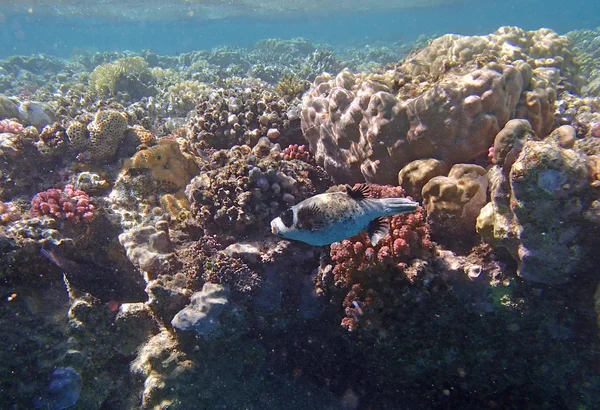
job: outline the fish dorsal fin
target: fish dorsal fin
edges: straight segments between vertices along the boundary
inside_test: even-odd
[[[362,184],[361,184],[355,188],[351,187],[350,185],[346,185],[346,191],[350,197],[351,197],[357,200],[371,197],[371,190],[369,184],[364,183]]]
[[[321,229],[324,225],[324,220],[323,215],[319,208],[314,204],[303,207],[300,208],[297,213],[297,224],[298,228],[313,231]]]
[[[380,217],[375,219],[370,222],[367,228],[367,233],[369,237],[371,244],[374,246],[389,233],[389,222],[388,218],[384,217]]]

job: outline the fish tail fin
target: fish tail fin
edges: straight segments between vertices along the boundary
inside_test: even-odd
[[[379,200],[382,206],[382,212],[385,213],[385,216],[390,216],[398,214],[408,213],[416,211],[419,205],[418,203],[409,199],[405,198],[383,198]]]

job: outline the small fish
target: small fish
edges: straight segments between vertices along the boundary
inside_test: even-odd
[[[283,238],[301,241],[314,246],[323,246],[346,239],[366,230],[373,245],[377,244],[389,232],[389,221],[384,217],[400,214],[414,212],[419,204],[406,198],[370,198],[369,184],[362,184],[356,188],[346,185],[346,191],[332,192],[317,195],[307,199],[286,210],[278,217],[271,221],[271,227],[272,233]]]

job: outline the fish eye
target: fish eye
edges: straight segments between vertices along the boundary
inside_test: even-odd
[[[289,228],[293,225],[293,213],[292,209],[287,209],[287,210],[281,213],[280,218],[284,225]]]

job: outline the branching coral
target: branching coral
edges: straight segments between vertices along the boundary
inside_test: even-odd
[[[311,154],[307,146],[305,145],[292,144],[283,150],[283,156],[284,160],[288,161],[293,160],[300,160],[309,163],[314,163],[314,159]]]
[[[291,73],[285,73],[277,84],[276,89],[277,93],[281,96],[289,100],[299,96],[309,88],[310,83],[306,81],[301,79],[297,76]]]

